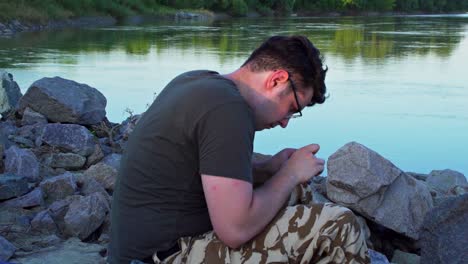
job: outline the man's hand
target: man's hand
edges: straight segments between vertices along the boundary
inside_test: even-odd
[[[270,158],[266,167],[268,171],[271,175],[277,173],[282,166],[291,156],[296,150],[297,149],[291,148],[287,148],[282,150]]]
[[[324,160],[316,157],[315,155],[321,147],[317,144],[310,144],[293,152],[285,163],[281,168],[285,173],[290,175],[300,183],[305,183],[313,177],[319,174],[324,170],[324,166],[325,162]]]
[[[282,150],[273,156],[265,160],[265,159],[261,161],[257,158],[253,163],[253,179],[254,187],[257,187],[261,185],[271,178],[275,174],[279,171],[281,167],[297,149],[287,148]]]

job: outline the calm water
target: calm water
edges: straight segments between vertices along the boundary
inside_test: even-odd
[[[293,120],[287,129],[276,129],[256,134],[255,150],[264,153],[274,153],[285,147],[298,147],[311,143],[319,143],[322,147],[319,156],[326,158],[347,142],[357,141],[378,152],[403,170],[427,173],[434,169],[452,168],[468,175],[468,15],[446,16],[379,17],[375,18],[323,18],[251,19],[193,23],[159,22],[155,24],[123,26],[94,29],[71,30],[22,34],[10,39],[0,39],[0,66],[13,74],[24,93],[32,82],[43,77],[59,76],[88,84],[100,90],[108,99],[107,113],[111,121],[120,122],[128,116],[124,111],[127,107],[137,113],[143,112],[163,86],[181,72],[196,69],[213,69],[226,74],[237,68],[257,45],[268,36],[276,34],[306,34],[324,54],[329,68],[327,81],[330,97],[326,103],[306,110],[303,118]]]

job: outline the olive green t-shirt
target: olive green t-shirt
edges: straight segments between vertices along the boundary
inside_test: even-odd
[[[110,263],[127,263],[132,259],[144,259],[151,256],[156,250],[163,251],[173,246],[180,237],[201,234],[212,229],[201,181],[201,174],[215,175],[252,182],[251,158],[253,149],[254,129],[254,115],[233,82],[212,71],[192,71],[178,76],[167,85],[139,121],[130,137],[122,159],[121,166],[113,197],[111,224]]]

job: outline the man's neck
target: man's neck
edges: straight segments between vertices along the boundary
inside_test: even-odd
[[[254,108],[256,104],[259,99],[259,94],[261,94],[261,89],[263,88],[265,80],[265,75],[268,72],[262,73],[256,73],[252,72],[246,67],[242,67],[229,74],[223,75],[224,77],[229,79],[235,83],[240,93],[248,103],[250,107]]]

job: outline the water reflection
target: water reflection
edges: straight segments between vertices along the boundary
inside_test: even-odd
[[[46,60],[67,64],[77,63],[74,54],[98,52],[99,53],[108,53],[112,51],[124,51],[128,54],[139,56],[148,54],[153,50],[158,53],[171,48],[182,50],[194,49],[217,53],[221,62],[237,57],[244,57],[265,38],[273,34],[303,34],[309,36],[325,54],[332,54],[347,60],[361,59],[373,61],[390,57],[400,57],[417,54],[423,56],[432,53],[441,57],[449,56],[464,37],[464,28],[467,22],[466,17],[437,17],[427,21],[426,17],[386,17],[382,18],[329,18],[263,19],[259,20],[247,19],[181,24],[171,21],[162,21],[154,25],[126,26],[97,29],[28,33],[9,39],[0,39],[0,68],[26,67],[30,64]]]
[[[452,168],[468,175],[468,103],[468,77],[466,70],[468,63],[468,16],[412,16],[414,17],[341,18],[239,19],[213,22],[183,23],[168,21],[139,25],[127,25],[97,29],[71,30],[22,34],[10,39],[0,39],[0,68],[5,68],[12,73],[24,92],[33,81],[46,76],[59,76],[88,84],[100,90],[108,98],[107,115],[111,121],[120,122],[126,117],[124,110],[129,107],[136,113],[144,112],[155,94],[178,73],[195,69],[211,69],[226,73],[238,67],[262,40],[274,34],[306,34],[323,52],[328,66],[327,83],[331,96],[325,104],[304,110],[304,117],[291,123],[287,129],[275,129],[256,134],[255,150],[265,153],[273,153],[285,147],[298,147],[311,143],[321,143],[320,157],[325,158],[349,141],[357,141],[377,151],[403,169],[426,173],[433,169]]]

